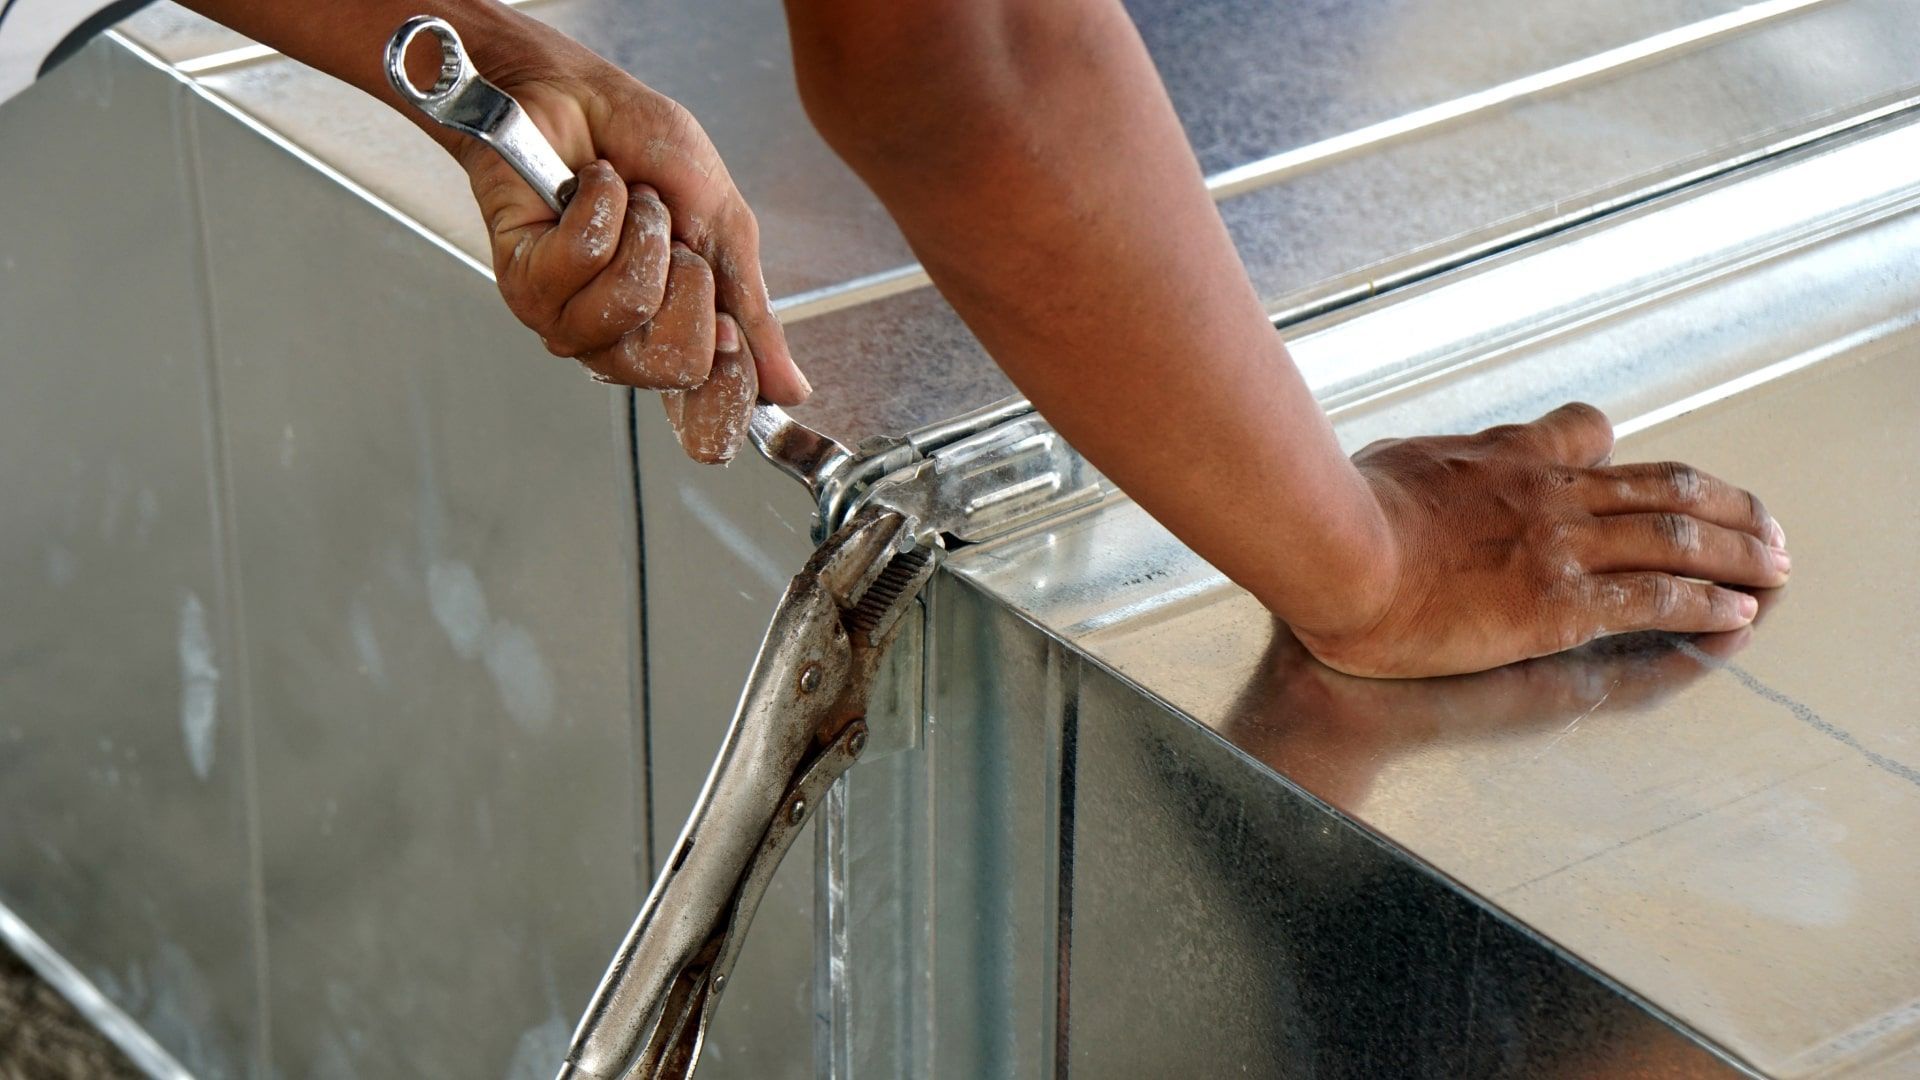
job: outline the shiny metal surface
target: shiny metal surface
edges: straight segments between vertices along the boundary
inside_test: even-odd
[[[1059,777],[1067,696],[1062,692],[1063,650],[992,599],[942,573],[930,586],[925,668],[917,685],[898,684],[889,707],[920,722],[920,740],[910,752],[880,756],[850,773],[831,795],[821,842],[820,897],[823,963],[818,994],[827,1027],[815,1041],[815,1077],[1022,1078],[1044,1076],[1056,1041]]]
[[[634,516],[626,397],[542,370],[488,290],[475,291],[472,268],[158,69],[101,42],[0,113],[0,128],[36,153],[4,156],[9,199],[0,245],[10,279],[0,304],[10,345],[0,481],[13,507],[0,538],[12,561],[0,702],[7,835],[0,848],[0,901],[194,1076],[502,1076],[557,1061],[579,1003],[639,899],[647,769],[638,702]],[[115,162],[136,151],[146,165],[133,192]],[[565,880],[564,901],[542,883]]]
[[[1253,276],[1276,312],[1316,308],[1593,210],[1615,205],[1915,96],[1920,33],[1902,0],[1787,0],[1580,5],[1494,0],[1437,8],[1375,0],[1305,11],[1266,0],[1140,1],[1132,6]],[[932,423],[1007,395],[1011,390],[918,272],[884,211],[810,131],[795,99],[776,6],[753,0],[619,4],[597,0],[555,0],[529,9],[686,103],[709,130],[762,221],[769,280],[793,329],[796,352],[823,391],[795,417],[848,445]],[[376,104],[282,60],[209,71],[203,82],[472,254],[485,252],[477,217],[465,208],[460,170]]]
[[[1734,1078],[1745,1074],[1674,1030],[1545,938],[1463,893],[1443,875],[1387,848],[1298,788],[1276,780],[1268,764],[1192,729],[1189,721],[1089,662],[1073,677],[1072,788],[1066,795],[1061,936],[1066,937],[1053,1076],[1168,1076],[1512,1078],[1567,1077]],[[1377,729],[1419,724],[1417,713],[1366,714]],[[1317,711],[1315,730],[1337,730],[1354,719]]]
[[[230,555],[214,486],[216,405],[183,89],[123,52],[94,46],[0,110],[0,190],[7,194],[0,246],[0,570],[0,909],[0,925],[16,920],[183,1066],[202,1078],[246,1076],[260,1062],[262,933],[249,745],[255,716],[244,685]],[[111,131],[117,151],[143,163],[136,186],[80,144],[99,144]],[[73,244],[79,206],[100,244]],[[30,952],[19,932],[3,935]]]
[[[930,447],[924,458],[885,474],[854,502],[853,508],[882,507],[905,516],[910,533],[935,544],[942,535],[973,543],[1016,529],[1021,525],[1099,501],[1111,486],[1036,415],[1029,412],[942,446]]]
[[[489,290],[476,290],[467,264],[394,228],[390,218],[235,118],[204,104],[193,112],[195,154],[222,167],[201,170],[201,195],[230,504],[255,727],[271,1061],[326,1075],[505,1075],[523,1055],[549,1069],[612,940],[640,902],[646,763],[636,682],[638,612],[625,395],[552,374]]]
[[[786,474],[799,481],[817,501],[825,499],[841,473],[852,461],[852,452],[837,442],[797,422],[781,407],[762,402],[755,405],[750,419],[748,437],[762,457]]]
[[[1645,1075],[1694,1075],[1717,1068],[1701,1049],[1763,1076],[1896,1076],[1913,1070],[1920,947],[1909,901],[1920,880],[1900,847],[1920,813],[1906,658],[1920,642],[1911,554],[1920,543],[1909,462],[1920,454],[1920,213],[1914,209],[1908,128],[1869,137],[1334,320],[1297,344],[1322,393],[1349,394],[1335,424],[1350,447],[1391,432],[1468,429],[1534,414],[1543,401],[1584,395],[1627,421],[1615,460],[1684,459],[1759,490],[1795,538],[1796,576],[1750,633],[1722,638],[1627,638],[1479,676],[1399,684],[1350,679],[1315,665],[1263,611],[1123,500],[954,555],[949,567],[1092,662],[1114,690],[1062,692],[1079,716],[1072,917],[1073,941],[1058,985],[1073,1002],[1066,1054],[1098,1072],[1180,1049],[1238,1060],[1408,1061],[1492,1061],[1448,1076],[1632,1071],[1612,1055],[1638,1047]],[[1220,996],[1170,965],[1164,994],[1216,1022],[1134,1042],[1112,1018],[1161,1008],[1162,997],[1133,992],[1141,956],[1196,955],[1223,950],[1197,969],[1242,991]],[[1553,947],[1532,959],[1473,956],[1509,924]],[[1339,836],[1352,822],[1373,840],[1301,867],[1300,838]],[[1398,341],[1385,367],[1341,386],[1341,352]],[[1585,1018],[1541,1044],[1554,1066],[1498,1040],[1567,1017]],[[1321,809],[1293,827],[1259,817],[1301,796]],[[1364,972],[1372,965],[1418,984],[1405,1005]],[[1198,933],[1244,926],[1257,948],[1223,947]],[[1495,920],[1419,940],[1476,905]],[[1388,880],[1448,882],[1420,901]],[[1688,248],[1697,258],[1664,280],[1663,258]],[[1560,987],[1510,996],[1531,971]],[[1746,227],[1702,247],[1714,226],[1736,219]],[[1471,1021],[1444,1021],[1451,1003],[1471,1003]],[[1697,1048],[1659,1036],[1654,1020],[1681,1031]],[[1331,931],[1343,911],[1367,925]]]

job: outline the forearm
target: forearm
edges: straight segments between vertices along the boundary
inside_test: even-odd
[[[1341,450],[1244,273],[1159,79],[1130,21],[1116,0],[898,5],[886,0],[827,3],[789,0],[802,91],[821,129],[888,205],[938,286],[1022,391],[1091,460],[1190,546],[1297,626],[1336,632],[1358,584],[1374,579],[1393,553],[1377,502]]]

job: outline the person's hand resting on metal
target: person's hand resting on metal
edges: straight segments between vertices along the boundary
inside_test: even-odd
[[[1613,434],[1606,417],[1590,406],[1570,403],[1529,424],[1498,427],[1470,436],[1382,440],[1353,457],[1389,524],[1393,556],[1373,603],[1356,603],[1348,625],[1321,631],[1295,628],[1300,640],[1325,663],[1349,673],[1392,677],[1488,668],[1488,658],[1516,659],[1558,652],[1608,634],[1648,630],[1715,632],[1744,628],[1758,611],[1756,597],[1709,581],[1764,588],[1785,585],[1790,567],[1783,533],[1755,496],[1680,463],[1609,466]]]
[[[1725,631],[1751,621],[1753,600],[1723,586],[1773,587],[1787,579],[1783,535],[1751,495],[1677,465],[1607,467],[1612,431],[1596,410],[1570,406],[1532,424],[1463,437],[1393,440],[1347,458],[1246,277],[1156,70],[1119,0],[785,0],[802,99],[820,132],[886,204],[942,293],[1037,409],[1095,465],[1194,550],[1262,600],[1322,662],[1356,675],[1418,676],[1483,670],[1625,630]],[[193,0],[200,10],[393,103],[378,66],[385,37],[412,14],[436,13],[457,26],[482,74],[516,97],[580,176],[580,191],[559,221],[515,174],[479,145],[448,144],[467,168],[493,237],[495,267],[508,305],[550,345],[610,381],[670,391],[685,446],[701,460],[724,460],[737,444],[755,394],[793,404],[807,393],[766,300],[753,218],[698,125],[678,106],[553,31],[488,0],[341,0],[318,11],[229,0]],[[417,83],[431,83],[432,60],[423,54]]]

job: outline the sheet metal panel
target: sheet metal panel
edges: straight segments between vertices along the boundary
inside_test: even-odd
[[[0,158],[7,224],[0,232],[0,541],[0,873],[0,900],[185,1066],[206,1079],[257,1075],[260,1024],[257,883],[253,864],[248,711],[215,488],[214,408],[192,172],[183,131],[190,106],[173,80],[117,50],[91,48],[0,111]],[[113,133],[116,152],[141,163],[139,184],[72,145]],[[110,243],[73,244],[78,227]]]
[[[1740,184],[1674,207],[1344,319],[1299,343],[1307,362],[1391,338],[1463,347],[1456,367],[1386,389],[1336,419],[1342,440],[1353,447],[1390,432],[1468,429],[1536,414],[1544,399],[1578,393],[1633,420],[1614,460],[1684,459],[1758,490],[1794,537],[1795,575],[1750,633],[1707,639],[1631,638],[1472,677],[1400,684],[1348,679],[1312,663],[1263,610],[1124,502],[956,556],[950,565],[1151,698],[1191,718],[1266,770],[1276,798],[1296,788],[1376,835],[1408,863],[1432,867],[1467,895],[1563,948],[1661,1017],[1767,1076],[1897,1075],[1912,1062],[1920,932],[1911,915],[1915,869],[1899,848],[1920,818],[1914,759],[1920,748],[1905,660],[1920,642],[1911,554],[1920,540],[1909,462],[1920,452],[1920,337],[1912,284],[1920,278],[1920,214],[1896,199],[1865,220],[1585,316],[1526,340],[1449,338],[1481,287],[1506,275],[1543,275],[1551,258],[1665,226],[1676,248],[1689,243],[1688,214],[1742,205]],[[1877,148],[1901,145],[1910,128],[1806,161],[1804,168],[1867,167]],[[1625,270],[1586,250],[1596,280]],[[1635,246],[1645,266],[1666,255],[1652,240]],[[1237,874],[1233,845],[1211,856]],[[1771,199],[1778,218],[1791,218],[1792,200]],[[1167,753],[1206,743],[1197,730]]]
[[[1737,1077],[1741,1072],[1661,1022],[1537,936],[1477,903],[1425,868],[1400,859],[1217,739],[1197,737],[1187,720],[1089,663],[1074,681],[1069,705],[1075,719],[1065,872],[1069,903],[1061,912],[1060,1039],[1053,1075],[1106,1077],[1217,1076],[1354,1078]]]
[[[825,939],[820,999],[826,1027],[815,1047],[822,1055],[816,1075],[824,1077],[1029,1078],[1050,1075],[1064,1029],[1059,1024],[1060,950],[1062,734],[1074,701],[1066,651],[981,592],[942,574],[928,587],[925,668],[911,688],[895,673],[890,696],[875,699],[872,714],[915,737],[910,749],[895,741],[891,754],[876,728],[875,755],[850,772],[829,799],[827,836],[819,859]]]
[[[398,228],[392,219],[235,118],[203,104],[192,114],[208,250],[221,414],[255,725],[272,1062],[290,1075],[495,1077],[550,1069],[608,952],[639,904],[643,762],[636,689],[638,607],[625,394],[557,374],[465,264]]]

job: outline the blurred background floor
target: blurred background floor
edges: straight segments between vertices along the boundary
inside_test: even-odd
[[[65,999],[43,982],[12,952],[0,945],[0,1080],[136,1080],[143,1075],[102,1035],[82,1018]]]

